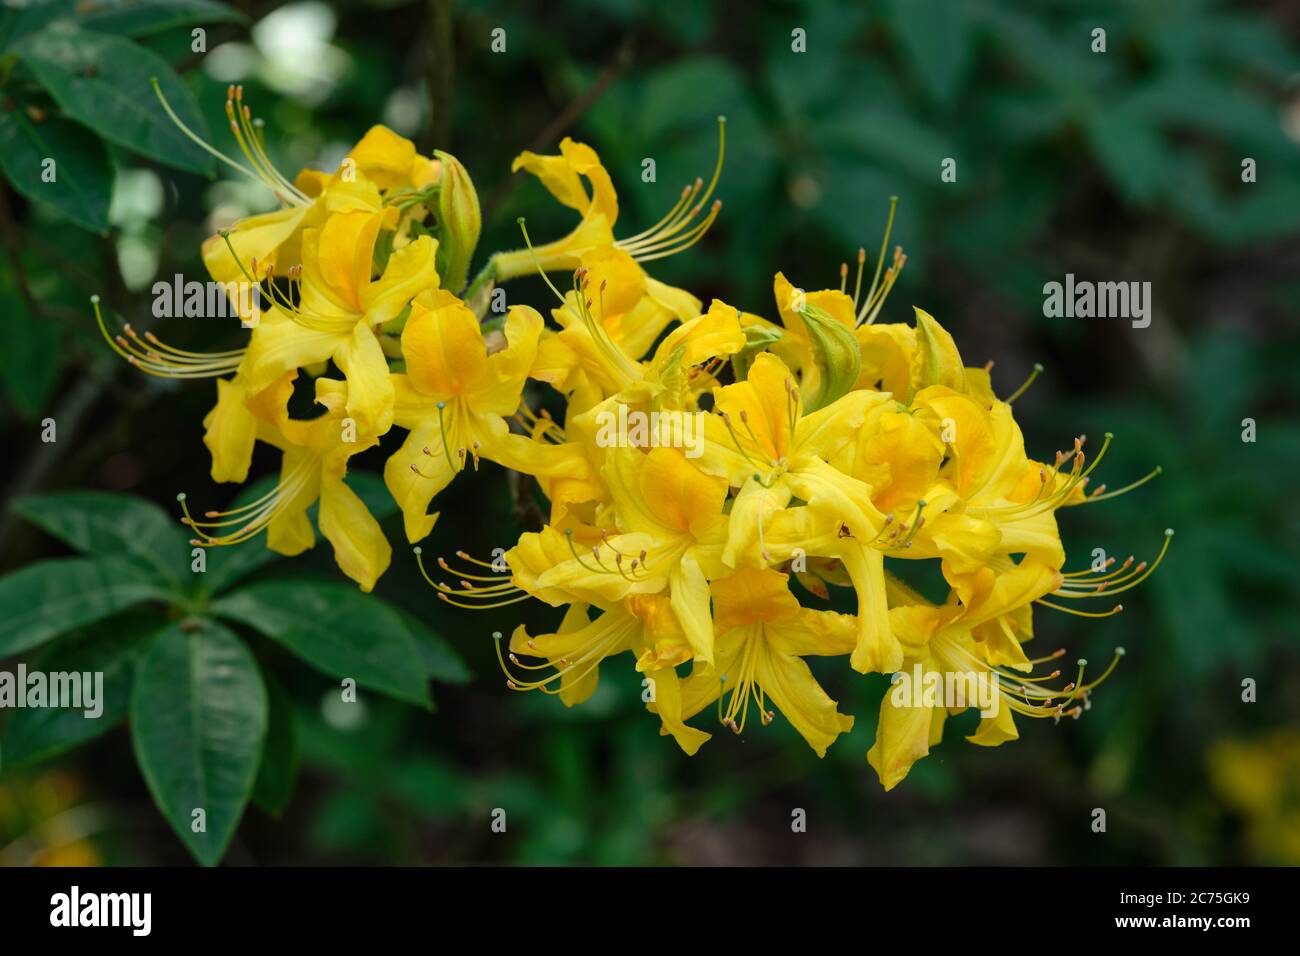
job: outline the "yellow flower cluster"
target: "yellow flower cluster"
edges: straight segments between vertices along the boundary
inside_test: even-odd
[[[697,179],[658,225],[617,239],[619,207],[612,181],[593,149],[565,138],[557,155],[521,154],[516,162],[580,219],[564,238],[495,254],[467,290],[463,287],[480,228],[477,200],[463,167],[449,154],[421,157],[410,142],[382,127],[372,128],[333,174],[305,171],[290,183],[271,165],[238,91],[231,90],[231,126],[247,159],[237,167],[274,189],[284,209],[249,219],[208,241],[203,257],[215,281],[255,283],[265,300],[244,348],[209,356],[176,349],[128,327],[108,340],[138,368],[170,377],[217,377],[217,403],[204,422],[214,481],[244,481],[256,440],[282,450],[281,481],[269,494],[239,509],[186,517],[199,543],[233,545],[266,530],[268,547],[290,556],[314,545],[307,509],[319,500],[319,524],[343,571],[368,591],[389,565],[392,551],[377,523],[344,481],[348,460],[396,428],[406,436],[387,461],[385,479],[413,544],[432,530],[432,499],[471,463],[487,459],[534,478],[549,502],[548,522],[507,551],[505,573],[475,559],[438,593],[454,606],[492,607],[532,598],[567,610],[553,634],[513,633],[502,661],[512,689],[554,691],[570,706],[593,693],[602,661],[629,652],[664,732],[692,755],[711,735],[687,722],[715,703],[720,724],[739,734],[751,714],[766,725],[780,712],[820,755],[853,724],[817,682],[804,658],[847,655],[852,670],[915,677],[925,693],[885,695],[870,762],[889,789],[939,740],[946,716],[978,703],[984,715],[970,741],[993,746],[1018,735],[1012,716],[1077,717],[1100,678],[1052,686],[1033,669],[1064,654],[1027,657],[1034,604],[1061,609],[1128,590],[1154,569],[1143,561],[1068,573],[1054,512],[1112,496],[1085,490],[1102,452],[1086,463],[1083,437],[1049,461],[1028,458],[1010,403],[995,396],[987,369],[966,367],[949,333],[919,308],[913,325],[875,321],[905,259],[898,250],[884,272],[888,230],[871,284],[863,289],[863,252],[852,294],[842,266],[839,288],[805,292],[776,274],[774,322],[715,299],[709,305],[648,275],[645,264],[693,246],[714,222],[723,151],[709,186]],[[523,304],[496,321],[486,307],[497,284],[537,272],[567,276],[549,316]],[[950,592],[943,605],[930,602],[890,573],[905,561],[936,561]],[[294,420],[287,405],[299,374],[313,376],[320,417]],[[531,407],[526,397],[548,387],[565,400],[563,419]],[[856,614],[824,610],[831,588],[852,589]],[[950,699],[954,673],[970,677],[970,699]]]

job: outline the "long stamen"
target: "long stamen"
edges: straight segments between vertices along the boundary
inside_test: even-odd
[[[887,249],[898,202],[898,196],[891,196],[890,201],[890,209],[873,279],[865,300],[857,316],[857,324],[862,324],[866,319],[878,288],[885,255]]]
[[[725,158],[725,116],[718,116],[719,138],[718,153],[712,178],[701,196],[701,181],[697,179],[694,185],[685,189],[674,206],[664,218],[654,226],[627,239],[616,241],[615,246],[627,252],[639,262],[649,261],[678,253],[698,242],[716,218],[722,204],[715,201],[710,208],[710,214],[702,221],[691,227],[692,222],[706,206],[719,181]]]
[[[124,334],[110,334],[103,316],[98,295],[91,295],[91,302],[101,334],[113,350],[133,366],[155,377],[175,379],[199,379],[217,377],[235,372],[243,360],[244,350],[231,350],[207,354],[175,349],[163,343],[151,332],[146,332],[144,338],[138,335],[130,324],[123,325]]]
[[[1106,500],[1120,496],[1134,490],[1162,474],[1163,470],[1162,466],[1157,466],[1144,477],[1121,488],[1108,492],[1102,493],[1104,487],[1098,489],[1098,492],[1084,499],[1078,504],[1086,504]]]
[[[1053,593],[1058,596],[1079,599],[1106,597],[1132,589],[1146,580],[1159,566],[1168,550],[1175,531],[1171,528],[1165,530],[1165,539],[1157,556],[1149,565],[1145,562],[1140,563],[1132,574],[1112,582],[1103,581],[1099,582],[1069,582],[1070,586],[1059,589]],[[1092,591],[1077,591],[1080,584],[1096,584]]]
[[[1033,383],[1042,372],[1044,367],[1041,363],[1035,363],[1032,372],[1021,386],[1009,397],[1005,400],[1007,404],[1011,404],[1025,392]]]

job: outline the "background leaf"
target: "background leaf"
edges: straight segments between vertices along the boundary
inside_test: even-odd
[[[0,270],[0,334],[4,335],[4,346],[0,351],[0,376],[6,396],[15,408],[27,419],[36,419],[49,410],[47,403],[58,381],[62,351],[62,337],[56,322],[32,315],[16,285],[16,278],[9,269]]]
[[[226,629],[210,622],[191,621],[187,626],[178,623],[159,633],[138,663],[130,709],[131,729],[136,756],[152,796],[178,836],[200,863],[211,866],[220,861],[234,833],[253,788],[267,730],[267,695],[256,662],[241,641]],[[193,832],[193,810],[205,810],[206,831]]]
[[[81,552],[105,556],[125,553],[142,565],[154,569],[168,581],[181,584],[188,578],[190,561],[188,539],[177,518],[169,516],[152,502],[133,496],[101,492],[75,491],[22,498],[12,506],[15,512]]]
[[[282,815],[292,796],[298,769],[298,755],[293,704],[280,682],[268,671],[263,671],[263,678],[267,689],[268,705],[268,726],[264,748],[253,791],[253,800],[265,812],[277,818]]]
[[[155,77],[172,109],[194,133],[207,141],[210,137],[193,95],[168,64],[154,53],[126,39],[56,24],[28,38],[18,50],[24,61],[67,115],[114,143],[169,166],[205,174],[212,172],[213,159],[185,136],[169,118],[150,83]]]
[[[38,124],[17,105],[12,108],[0,109],[0,167],[16,190],[32,201],[46,204],[82,227],[101,235],[107,233],[113,171],[105,145],[84,127],[57,116],[47,116]],[[54,160],[52,183],[43,179],[46,160]]]
[[[9,767],[45,760],[106,733],[124,720],[128,713],[135,657],[164,623],[157,614],[135,610],[69,635],[32,658],[28,665],[28,671],[102,674],[102,713],[97,717],[87,717],[83,708],[44,707],[15,709],[9,712],[3,731],[3,766]]]
[[[75,628],[107,617],[135,604],[152,599],[165,600],[170,596],[155,583],[150,575],[129,559],[122,557],[53,559],[29,565],[0,579],[0,658],[31,649]]]
[[[211,611],[216,615],[239,621],[278,641],[308,663],[334,678],[354,678],[357,683],[416,705],[431,706],[424,658],[397,611],[352,585],[304,579],[258,582],[212,602]]]

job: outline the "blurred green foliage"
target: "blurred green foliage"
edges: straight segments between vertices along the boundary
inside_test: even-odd
[[[1015,406],[1031,452],[1043,458],[1078,434],[1117,436],[1100,479],[1117,488],[1161,464],[1164,475],[1127,496],[1061,516],[1073,568],[1095,549],[1150,558],[1167,526],[1178,530],[1168,561],[1117,617],[1096,623],[1039,613],[1039,643],[1101,660],[1119,643],[1130,653],[1078,724],[1021,723],[1021,740],[990,751],[965,744],[963,718],[899,789],[885,796],[865,762],[885,679],[826,674],[826,687],[859,722],[822,762],[781,721],[740,738],[719,734],[693,759],[684,758],[642,711],[637,675],[609,666],[594,699],[570,712],[553,699],[509,693],[496,666],[490,634],[519,624],[521,614],[468,615],[437,603],[401,550],[378,595],[441,633],[468,662],[473,682],[439,689],[435,714],[365,692],[361,717],[338,712],[335,680],[291,662],[289,643],[248,636],[268,683],[268,711],[293,726],[301,771],[285,807],[283,780],[257,782],[280,819],[250,808],[226,858],[233,863],[335,862],[708,863],[1294,863],[1296,749],[1285,736],[1300,716],[1300,655],[1297,651],[1300,510],[1287,478],[1299,469],[1299,251],[1300,21],[1288,3],[1205,0],[957,0],[664,4],[643,0],[455,3],[449,43],[432,28],[440,2],[239,3],[240,17],[196,0],[138,5],[184,13],[154,20],[109,1],[85,9],[58,1],[0,17],[0,165],[9,183],[0,215],[7,256],[0,282],[10,499],[55,487],[124,490],[168,504],[178,490],[212,499],[198,425],[211,390],[143,380],[107,360],[83,303],[97,292],[122,316],[145,315],[154,278],[199,272],[198,245],[217,222],[271,207],[257,187],[190,174],[203,160],[162,137],[147,74],[165,60],[197,130],[224,130],[225,84],[240,81],[267,122],[267,144],[282,169],[331,165],[375,121],[459,157],[484,200],[481,254],[518,245],[516,217],[526,211],[535,236],[559,235],[571,222],[508,164],[521,148],[549,151],[567,133],[596,147],[620,188],[622,234],[653,224],[689,181],[712,170],[718,113],[728,117],[722,217],[700,247],[656,265],[657,277],[771,316],[774,271],[809,289],[834,285],[861,244],[874,256],[891,195],[901,199],[894,235],[909,259],[882,319],[907,322],[914,304],[943,320],[971,365],[994,359],[994,386],[1008,395],[1040,360],[1048,372]],[[0,771],[0,861],[178,862],[185,856],[149,803],[122,732],[45,764]],[[427,553],[507,547],[519,532],[503,475],[491,466],[449,488]],[[1155,320],[1141,331],[1116,320],[1044,319],[1041,287],[1065,276],[1152,282]],[[48,542],[9,516],[1,529],[4,566],[22,569],[51,554]],[[79,49],[123,59],[120,103],[92,96]],[[68,192],[55,194],[30,178],[32,149],[58,152]],[[334,574],[320,550],[284,568],[306,577]],[[230,344],[213,330],[175,329],[198,348]],[[541,282],[519,281],[510,298],[545,303]],[[60,442],[41,445],[38,422],[57,419]],[[556,623],[544,607],[521,616],[532,629]],[[792,808],[808,810],[808,833],[790,833]],[[1108,833],[1091,832],[1093,807],[1108,809]],[[506,29],[506,53],[490,52],[493,29]],[[377,473],[383,457],[370,452],[353,463]],[[206,29],[206,53],[192,52],[195,24]],[[1241,702],[1246,678],[1257,682],[1258,702]],[[643,159],[655,159],[656,182],[641,182]],[[149,116],[133,124],[112,112],[120,106]],[[451,96],[434,82],[451,60]],[[807,53],[792,52],[792,30],[804,30]],[[1106,30],[1106,53],[1093,53],[1094,29]],[[956,160],[956,182],[939,178],[947,158]],[[506,811],[506,833],[491,830],[495,810]],[[1242,181],[1244,159],[1255,160],[1256,182]]]

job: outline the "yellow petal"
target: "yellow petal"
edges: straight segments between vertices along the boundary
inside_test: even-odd
[[[762,569],[746,569],[712,582],[711,589],[714,602],[714,622],[716,630],[723,632],[755,623],[789,621],[799,615],[800,605],[788,588],[787,575],[766,568]]]
[[[204,432],[203,440],[211,455],[211,478],[218,482],[244,482],[247,477],[257,431],[257,420],[245,404],[246,390],[238,378],[230,380],[218,379],[217,384],[217,402],[203,420]]]
[[[817,682],[807,664],[799,657],[783,654],[765,646],[756,652],[756,680],[780,712],[803,737],[820,757],[824,757],[827,749],[839,734],[852,730],[854,717],[838,713],[836,702],[829,697]]]
[[[537,357],[538,344],[544,325],[543,317],[529,306],[515,306],[508,311],[504,326],[504,333],[507,344],[505,348],[490,355],[487,360],[487,372],[482,387],[476,389],[470,397],[471,407],[479,413],[510,417],[518,410],[523,387]]]
[[[331,358],[340,343],[347,340],[351,329],[340,332],[305,329],[275,310],[266,310],[260,324],[252,333],[244,361],[250,394],[261,392],[287,373]]]
[[[334,555],[339,567],[365,591],[369,592],[391,562],[391,548],[379,525],[358,496],[342,480],[327,480],[322,482],[320,493],[319,523],[322,535],[334,545]]]
[[[903,663],[903,647],[893,633],[886,596],[882,553],[874,548],[864,546],[855,541],[847,541],[843,547],[842,559],[858,595],[858,639],[850,660],[851,667],[863,673],[896,671]]]
[[[645,679],[653,682],[654,700],[646,705],[651,712],[657,713],[661,719],[661,734],[671,734],[685,754],[693,756],[703,744],[712,736],[708,733],[686,725],[683,719],[683,703],[681,682],[672,666],[645,672]]]
[[[376,436],[386,433],[393,422],[394,392],[386,359],[374,332],[366,324],[358,323],[347,338],[340,342],[332,357],[347,378],[347,412],[356,422],[358,431],[367,435]]]
[[[447,399],[475,391],[482,386],[487,372],[486,348],[477,318],[458,298],[442,289],[417,298],[402,333],[402,351],[406,362],[409,381],[420,392],[434,399]]]
[[[894,689],[889,689],[882,700],[876,738],[867,756],[868,762],[876,771],[885,790],[889,791],[904,779],[916,761],[928,755],[932,736],[932,725],[936,719],[942,720],[943,709],[894,703]]]
[[[315,535],[306,511],[316,501],[321,484],[319,459],[308,450],[290,447],[284,451],[281,469],[281,484],[292,492],[277,503],[275,514],[268,525],[267,546],[272,550],[287,556],[294,556],[314,546]]]
[[[669,573],[670,601],[676,617],[691,646],[695,660],[700,667],[709,668],[713,663],[713,625],[710,613],[710,594],[709,585],[697,561],[687,554],[682,557]]]
[[[387,460],[384,470],[385,485],[402,511],[407,539],[412,543],[422,540],[433,528],[438,514],[427,514],[432,499],[451,482],[457,472],[444,450],[443,437],[438,416],[430,415],[412,429],[401,447]],[[447,447],[460,447],[451,445],[457,436],[449,435]],[[431,454],[423,453],[426,447]]]
[[[644,456],[638,480],[640,500],[661,525],[678,532],[701,538],[722,524],[722,506],[727,494],[726,480],[705,474],[694,467],[679,449],[656,447]],[[634,449],[616,449],[625,453],[617,457],[629,462],[631,455],[641,455]]]
[[[367,323],[373,326],[382,324],[397,317],[418,293],[437,288],[439,280],[435,262],[438,243],[430,236],[421,236],[391,254],[381,279],[365,287],[361,300]]]
[[[1018,739],[1018,732],[1015,726],[1012,709],[1000,700],[1000,693],[994,698],[999,705],[995,716],[982,718],[975,733],[966,738],[969,742],[983,746],[997,746],[1007,741]]]
[[[225,240],[219,236],[210,237],[203,243],[202,254],[205,265],[213,279],[222,283],[247,281],[243,270],[252,271],[253,260],[257,265],[256,278],[261,279],[265,273],[265,267],[275,263],[276,253],[302,225],[310,207],[291,206],[277,211],[246,218],[235,224],[228,237],[238,256],[237,262]]]
[[[349,315],[360,317],[364,310],[362,296],[370,283],[374,245],[382,223],[382,214],[365,211],[331,214],[320,228],[303,230],[303,272],[301,309],[307,313],[331,317]]]
[[[384,190],[409,183],[416,152],[413,143],[384,126],[378,125],[372,127],[347,155],[355,162],[357,171]]]

